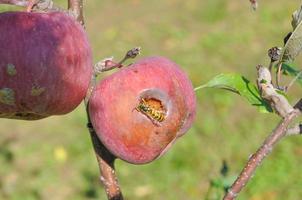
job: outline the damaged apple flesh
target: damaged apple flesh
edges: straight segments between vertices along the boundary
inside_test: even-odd
[[[92,58],[90,46],[88,40],[84,31],[80,24],[66,14],[60,12],[40,13],[10,12],[0,13],[0,118],[8,118],[30,120],[39,119],[54,115],[59,115],[69,113],[78,106],[85,96],[88,87],[92,72]]]
[[[164,153],[174,142],[177,138],[185,133],[191,126],[195,115],[196,99],[191,82],[183,71],[174,62],[162,57],[149,57],[141,60],[136,63],[125,68],[102,80],[97,86],[90,99],[89,108],[90,118],[98,136],[104,145],[116,156],[128,162],[136,164],[141,164],[150,162]]]

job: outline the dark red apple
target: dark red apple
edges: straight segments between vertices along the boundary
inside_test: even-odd
[[[109,151],[119,158],[132,163],[141,164],[150,162],[164,153],[173,144],[176,139],[184,134],[191,126],[195,115],[196,103],[195,94],[191,82],[186,75],[174,62],[162,57],[150,57],[145,58],[130,66],[125,68],[102,80],[97,86],[91,97],[89,105],[89,111],[92,124],[99,138]]]
[[[91,49],[84,31],[80,24],[66,14],[61,12],[39,13],[13,12],[0,13],[0,117],[30,120],[39,119],[53,115],[59,115],[67,113],[71,111],[78,106],[85,96],[88,87],[92,72],[92,58]]]

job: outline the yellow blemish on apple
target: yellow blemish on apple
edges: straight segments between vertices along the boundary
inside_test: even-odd
[[[10,63],[9,64],[8,62],[6,71],[8,75],[13,76],[17,74],[17,71],[14,65]]]
[[[14,105],[15,103],[15,94],[14,90],[13,90],[9,88],[4,88],[0,89],[0,103],[10,105]]]
[[[31,95],[34,96],[38,96],[42,94],[45,90],[45,88],[44,87],[34,86],[33,86],[31,90]]]

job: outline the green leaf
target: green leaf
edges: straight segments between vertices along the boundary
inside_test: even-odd
[[[294,29],[294,30],[289,38],[286,43],[283,49],[280,59],[279,63],[282,62],[293,62],[297,55],[301,52],[302,48],[302,27],[301,14],[302,6],[301,8],[293,13],[292,18],[293,16],[292,25]]]
[[[195,87],[195,91],[204,88],[215,88],[224,89],[235,93],[240,95],[246,99],[251,105],[256,106],[260,109],[258,110],[263,113],[272,112],[272,110],[270,106],[262,99],[257,88],[255,84],[251,83],[249,80],[242,76],[238,74],[222,74],[218,75],[212,79],[207,83],[196,88]]]
[[[302,7],[301,5],[300,9],[295,11],[292,15],[292,21],[291,23],[294,30],[299,24],[302,20]]]
[[[289,75],[295,77],[297,77],[297,82],[301,84],[302,86],[302,77],[301,70],[299,70],[295,67],[294,66],[289,64],[290,63],[282,63],[282,66],[283,74]]]

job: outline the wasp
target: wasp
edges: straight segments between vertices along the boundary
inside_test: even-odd
[[[139,104],[136,108],[136,110],[146,115],[154,124],[158,126],[160,125],[159,122],[162,122],[165,118],[165,111],[163,110],[158,110],[150,105],[148,103],[144,98],[142,98],[140,103]]]

